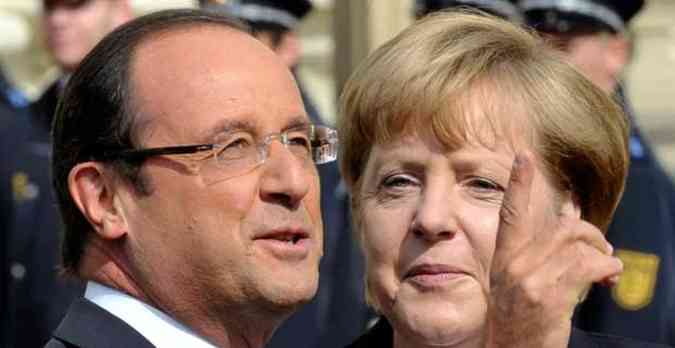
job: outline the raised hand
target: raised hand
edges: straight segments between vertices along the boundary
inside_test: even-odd
[[[500,212],[500,222],[490,276],[490,296],[486,347],[552,348],[567,347],[571,330],[571,319],[574,308],[593,282],[615,282],[622,269],[621,260],[612,256],[612,248],[599,229],[570,212],[564,210],[558,214],[551,214],[550,207],[534,206],[531,201],[533,183],[538,170],[532,155],[526,152],[516,156]],[[550,214],[553,218],[546,218],[543,214]]]

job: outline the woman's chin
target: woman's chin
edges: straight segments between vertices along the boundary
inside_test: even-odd
[[[420,346],[438,346],[451,345],[470,340],[479,340],[483,332],[487,305],[482,293],[470,294],[466,293],[432,294],[422,294],[402,288],[398,295],[391,312],[387,316],[395,330],[397,336],[402,337],[407,341],[413,342]]]

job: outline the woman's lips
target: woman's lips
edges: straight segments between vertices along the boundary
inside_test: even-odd
[[[417,287],[426,290],[430,290],[443,287],[454,281],[464,278],[469,274],[461,269],[444,264],[420,264],[410,268],[403,279],[410,282]]]

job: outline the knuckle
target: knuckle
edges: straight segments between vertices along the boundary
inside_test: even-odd
[[[616,269],[620,272],[623,272],[624,268],[624,264],[622,260],[620,258],[616,257],[612,257],[613,260],[615,264]]]
[[[536,277],[527,277],[521,282],[519,287],[524,301],[525,301],[531,305],[537,306],[542,304],[545,297],[544,292],[542,288],[540,283]]]
[[[579,237],[578,219],[572,218],[566,216],[562,216],[559,220],[559,230],[563,231],[568,237],[575,239]]]
[[[571,246],[572,250],[569,262],[572,262],[577,270],[583,271],[591,267],[592,262],[591,261],[594,257],[590,246],[586,244],[582,241],[576,240]]]

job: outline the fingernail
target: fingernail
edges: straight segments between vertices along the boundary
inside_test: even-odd
[[[608,250],[608,254],[611,255],[613,255],[614,250],[613,247],[610,243],[607,243]]]
[[[609,287],[617,286],[616,285],[618,284],[620,277],[619,275],[615,275],[605,279],[600,283],[604,286]]]
[[[609,280],[610,286],[614,286],[619,283],[620,275],[615,275],[609,278]]]

